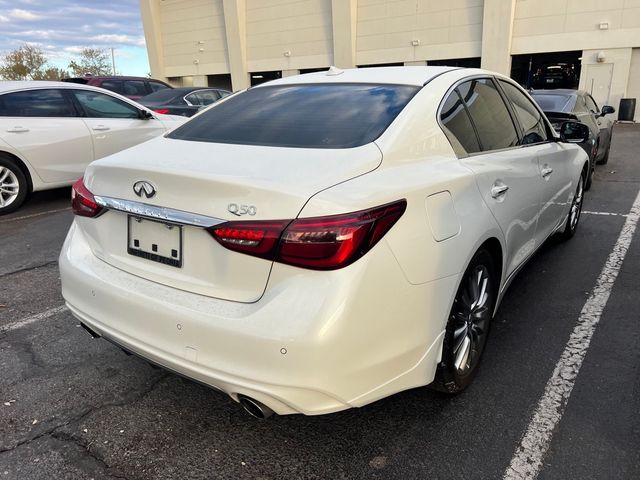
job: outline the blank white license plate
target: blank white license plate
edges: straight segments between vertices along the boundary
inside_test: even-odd
[[[164,264],[180,268],[182,265],[182,227],[178,225],[151,220],[144,218],[128,215],[128,246],[127,250],[129,254]]]

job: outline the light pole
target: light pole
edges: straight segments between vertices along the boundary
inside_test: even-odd
[[[112,68],[113,74],[115,77],[116,73],[115,58],[114,51],[114,47],[110,48],[111,52],[112,64]]]

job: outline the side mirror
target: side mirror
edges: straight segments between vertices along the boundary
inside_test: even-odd
[[[570,121],[562,123],[560,130],[560,137],[561,141],[568,143],[580,143],[587,142],[590,136],[590,131],[588,126],[584,124],[577,122]]]
[[[604,105],[602,108],[601,112],[601,116],[605,116],[606,115],[615,113],[615,111],[616,111],[614,107],[608,105]]]
[[[147,120],[155,117],[149,112],[150,111],[140,109],[142,110],[139,110],[139,118],[142,120]]]

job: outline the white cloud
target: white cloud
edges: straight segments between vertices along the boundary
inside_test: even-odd
[[[9,12],[9,17],[16,19],[30,21],[34,21],[42,19],[42,16],[34,13],[30,11],[21,9],[14,9]]]
[[[120,34],[103,34],[91,37],[91,40],[101,43],[116,44],[128,45],[141,46],[145,46],[145,40],[143,36],[135,36]]]

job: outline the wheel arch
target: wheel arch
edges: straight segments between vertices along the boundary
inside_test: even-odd
[[[0,150],[0,156],[8,159],[14,162],[23,173],[27,181],[28,187],[28,194],[33,193],[33,181],[31,172],[29,168],[25,162],[17,156],[11,153],[4,150]]]

